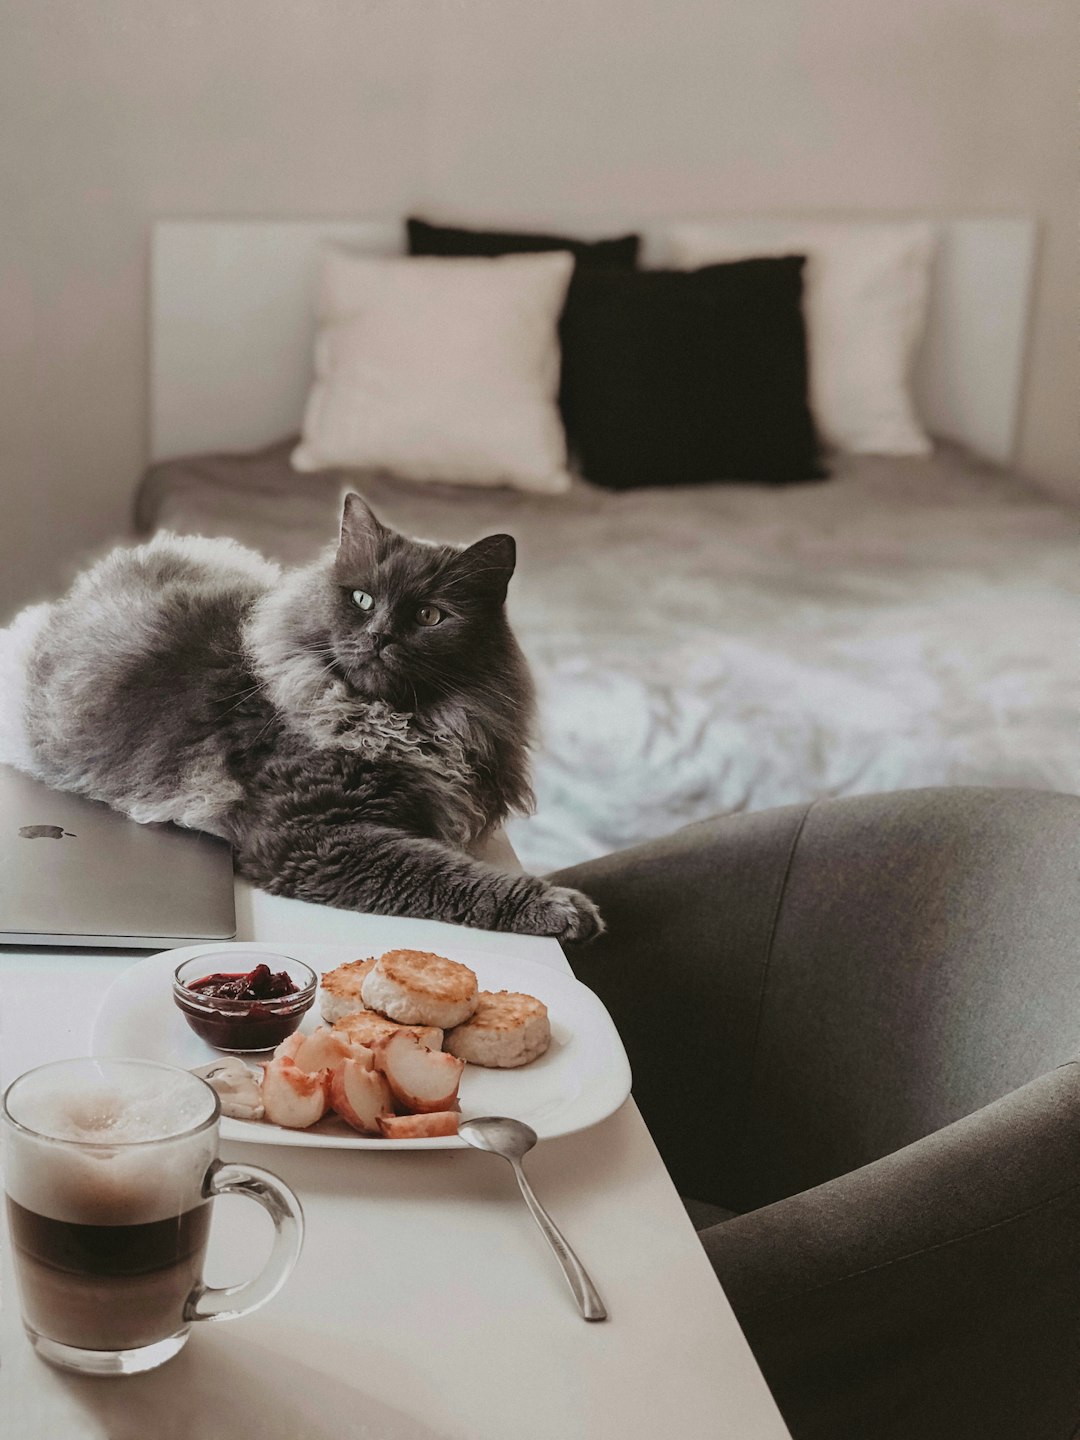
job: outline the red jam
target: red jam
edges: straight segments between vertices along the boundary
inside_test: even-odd
[[[299,988],[286,972],[272,973],[267,965],[260,964],[248,973],[228,973],[218,972],[186,984],[187,989],[222,999],[259,1001],[274,998],[280,998],[297,992]]]
[[[193,1030],[214,1047],[225,1050],[260,1050],[273,1048],[297,1029],[311,1000],[289,1007],[287,998],[298,993],[300,988],[284,971],[274,974],[265,963],[260,965],[245,973],[214,973],[186,983],[184,988],[205,1003],[189,1004],[182,993],[176,993],[176,1002]]]

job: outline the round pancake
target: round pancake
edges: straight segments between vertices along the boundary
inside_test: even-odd
[[[407,950],[393,950],[381,956],[363,979],[361,991],[365,1006],[403,1024],[436,1026],[445,1030],[466,1020],[476,1009],[478,990],[476,976],[467,966],[432,953]]]
[[[471,1063],[491,1068],[512,1068],[524,1065],[537,1058],[549,1048],[551,1037],[547,1007],[535,997],[517,992],[484,992],[479,993],[477,1010],[470,1019],[449,1031],[444,1037],[443,1050]]]
[[[362,982],[376,962],[374,956],[366,959],[347,962],[322,975],[319,994],[320,1011],[327,1022],[333,1024],[345,1016],[366,1008],[361,994]]]
[[[373,1011],[365,1009],[345,1015],[333,1028],[360,1044],[372,1049],[378,1049],[391,1036],[399,1031],[404,1030],[416,1036],[417,1040],[427,1048],[436,1051],[442,1049],[443,1031],[438,1027],[401,1024]]]

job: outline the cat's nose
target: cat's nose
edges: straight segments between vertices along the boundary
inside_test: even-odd
[[[389,642],[389,636],[380,632],[368,632],[368,639],[371,647],[377,655]]]

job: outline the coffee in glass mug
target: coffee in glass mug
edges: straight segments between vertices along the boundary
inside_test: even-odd
[[[299,1201],[281,1181],[263,1170],[218,1161],[219,1100],[209,1084],[187,1071],[140,1060],[80,1059],[43,1066],[13,1081],[3,1099],[3,1170],[9,1228],[26,1332],[38,1353],[56,1365],[92,1375],[134,1374],[165,1362],[182,1348],[193,1322],[246,1315],[277,1293],[299,1255],[303,1225]],[[205,1285],[202,1276],[215,1194],[245,1193],[269,1211],[275,1227],[274,1249],[263,1272],[249,1284],[220,1291]]]

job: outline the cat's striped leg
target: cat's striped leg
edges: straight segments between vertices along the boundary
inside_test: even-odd
[[[272,893],[357,911],[442,920],[483,928],[581,941],[592,938],[603,926],[593,902],[578,891],[552,885],[538,877],[508,872],[434,840],[373,824],[320,825],[315,818],[305,817],[301,823],[253,826],[237,849],[237,869],[254,884]]]

